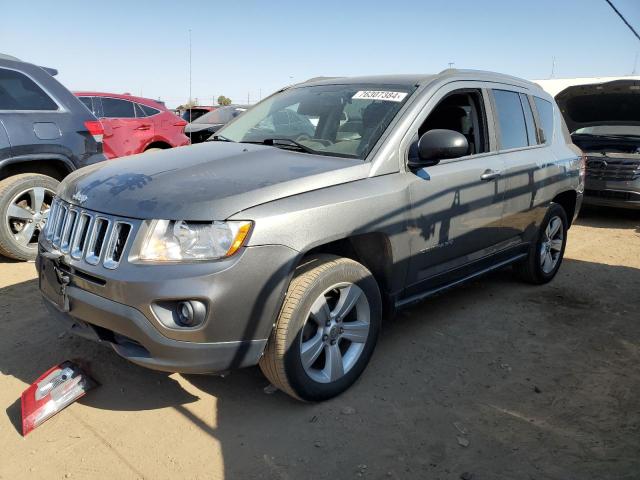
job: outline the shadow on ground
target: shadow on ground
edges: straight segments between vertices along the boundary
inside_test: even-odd
[[[222,448],[225,478],[340,478],[364,475],[376,478],[455,478],[463,472],[475,472],[477,478],[631,478],[640,467],[638,439],[640,382],[640,325],[636,323],[640,270],[567,259],[554,283],[537,288],[515,282],[506,270],[429,300],[401,314],[385,326],[374,358],[360,381],[343,396],[322,404],[301,404],[278,392],[269,396],[262,391],[267,384],[257,368],[234,372],[229,377],[183,376],[200,394],[188,393],[175,378],[132,365],[108,349],[66,334],[44,314],[35,279],[0,289],[0,371],[28,384],[50,366],[71,357],[87,360],[101,386],[80,401],[91,407],[113,411],[144,411],[170,407],[202,431],[216,439]],[[190,403],[215,396],[215,427],[186,408]],[[15,427],[19,426],[19,406],[15,404],[5,407]]]

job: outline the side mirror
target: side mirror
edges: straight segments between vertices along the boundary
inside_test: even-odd
[[[418,158],[413,161],[411,166],[418,168],[435,165],[441,160],[461,157],[467,155],[469,147],[466,137],[457,131],[444,129],[433,129],[424,133],[420,138],[418,142]]]

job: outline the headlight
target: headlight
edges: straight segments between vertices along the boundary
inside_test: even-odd
[[[143,241],[139,256],[139,260],[152,262],[167,261],[186,261],[209,260],[217,259],[233,255],[242,245],[249,233],[252,225],[250,221],[206,222],[196,222],[160,220],[153,220],[150,226],[149,232]]]

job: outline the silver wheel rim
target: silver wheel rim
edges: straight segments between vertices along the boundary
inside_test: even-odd
[[[15,242],[23,247],[30,248],[36,248],[38,236],[44,227],[49,214],[51,202],[54,195],[52,190],[42,187],[33,187],[24,190],[13,197],[10,202],[5,217],[5,222]]]
[[[563,223],[559,216],[555,216],[550,219],[544,232],[540,250],[540,263],[542,271],[547,274],[551,273],[559,262],[561,254],[564,237],[564,232]]]
[[[342,282],[327,289],[314,301],[307,315],[300,340],[300,357],[305,371],[312,380],[321,383],[335,382],[348,373],[360,358],[368,339],[370,327],[370,307],[365,294],[359,286],[348,282]]]

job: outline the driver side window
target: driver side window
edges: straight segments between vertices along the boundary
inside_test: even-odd
[[[467,140],[469,145],[467,155],[471,155],[488,152],[489,148],[486,117],[484,109],[482,91],[474,89],[467,89],[450,92],[430,113],[418,129],[418,134],[412,143],[409,154],[409,160],[417,158],[418,154],[417,144],[420,137],[429,130],[440,129],[453,130],[463,135]]]

